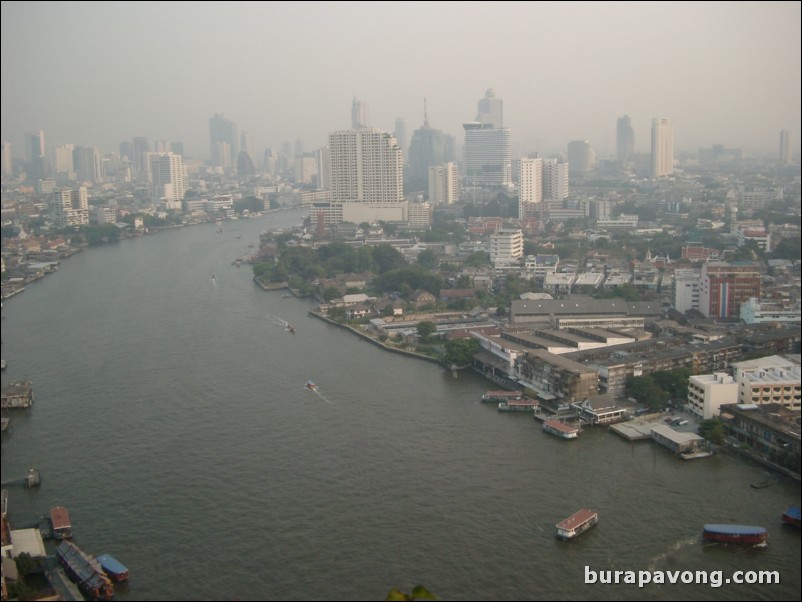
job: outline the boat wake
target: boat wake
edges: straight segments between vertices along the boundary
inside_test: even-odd
[[[647,564],[648,570],[654,570],[657,565],[666,561],[673,555],[678,553],[684,548],[698,544],[698,537],[694,536],[679,540],[670,545],[667,550],[651,558]]]
[[[321,393],[318,385],[317,385],[312,381],[310,380],[305,383],[304,388],[311,392],[315,394],[322,399],[327,403],[332,404],[332,402]]]

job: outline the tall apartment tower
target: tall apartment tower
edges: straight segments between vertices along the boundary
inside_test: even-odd
[[[780,132],[779,143],[779,160],[782,165],[790,165],[792,160],[791,153],[791,145],[790,134],[787,130],[783,130]]]
[[[80,187],[76,189],[62,189],[53,192],[50,202],[50,208],[51,218],[58,228],[85,225],[89,223],[88,200],[88,195],[86,187]]]
[[[374,128],[361,128],[361,129],[337,131],[329,134],[329,147],[331,171],[331,201],[392,202],[403,200],[403,164],[402,153],[393,135]]]
[[[568,163],[555,159],[549,159],[543,161],[543,199],[552,201],[563,200],[569,196],[569,167]]]
[[[361,101],[354,97],[352,102],[351,119],[351,129],[357,129],[370,127],[370,120],[368,103]]]
[[[429,173],[428,177],[429,187],[429,202],[433,204],[452,204],[459,201],[460,195],[460,186],[458,166],[453,162],[447,162],[440,165],[429,167]]]
[[[635,135],[629,115],[625,115],[617,119],[616,134],[616,142],[617,158],[620,163],[627,163],[633,160],[635,151]]]
[[[45,146],[44,132],[41,130],[33,132],[29,132],[25,137],[26,147],[26,159],[28,163],[33,163],[40,157],[44,156],[46,151]]]
[[[655,118],[652,120],[651,137],[651,174],[653,178],[668,176],[673,175],[673,158],[674,138],[673,126],[670,119],[666,118]]]
[[[740,314],[740,306],[752,297],[760,298],[762,276],[758,266],[750,264],[730,264],[722,262],[707,262],[702,265],[699,301],[699,310],[708,318],[738,318]]]
[[[501,99],[496,98],[494,91],[488,88],[484,97],[478,101],[476,121],[463,124],[465,132],[464,158],[465,178],[466,185],[476,185],[510,187],[512,183],[511,156],[511,138],[509,129],[503,127],[503,104]]]
[[[101,158],[100,154],[97,148],[91,147],[79,147],[73,148],[73,167],[79,181],[101,182],[103,178],[103,172]]]
[[[519,218],[523,219],[536,216],[543,200],[543,159],[538,157],[519,158],[518,165]]]
[[[216,114],[209,119],[210,135],[210,147],[211,161],[213,166],[226,168],[229,167],[239,154],[239,139],[236,123],[226,118],[221,114]]]
[[[156,199],[166,199],[169,207],[175,209],[180,209],[180,202],[184,199],[185,189],[185,177],[181,155],[177,155],[170,152],[150,153],[149,160],[152,189],[152,196]]]

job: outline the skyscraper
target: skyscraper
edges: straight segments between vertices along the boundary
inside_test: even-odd
[[[572,173],[580,173],[590,171],[595,163],[595,153],[587,140],[576,140],[568,143],[567,150],[567,159]]]
[[[476,185],[509,187],[512,183],[511,160],[511,143],[510,130],[503,127],[503,112],[501,99],[497,99],[493,90],[488,88],[484,98],[479,100],[476,121],[463,124],[465,135],[464,159],[466,185]]]
[[[424,124],[413,133],[408,155],[406,159],[405,182],[405,189],[408,193],[426,190],[429,182],[429,168],[448,162],[452,162],[456,160],[454,139],[440,130],[433,128],[429,125],[425,99],[424,102]]]
[[[13,167],[11,151],[11,143],[4,141],[2,143],[2,177],[9,177],[13,175]]]
[[[390,202],[403,201],[403,177],[402,154],[393,135],[374,128],[361,128],[361,129],[338,131],[329,134],[329,144],[331,171],[331,201]]]
[[[429,167],[429,202],[440,204],[452,204],[459,201],[460,195],[459,171],[457,165],[452,162],[447,162],[440,165]]]
[[[408,124],[406,120],[400,117],[395,120],[394,133],[400,149],[402,150],[404,163],[406,163],[408,158],[409,142],[407,131],[408,133]]]
[[[786,165],[791,164],[792,159],[791,152],[791,145],[790,134],[787,130],[783,130],[780,132],[779,145],[779,159],[780,163]]]
[[[216,114],[209,120],[210,134],[210,145],[211,161],[213,166],[226,168],[231,165],[232,160],[237,159],[239,152],[239,140],[236,123],[226,118],[221,114]]]
[[[35,163],[38,158],[44,156],[46,151],[45,146],[44,132],[41,130],[33,132],[29,132],[25,137],[26,147],[26,159],[29,164]]]
[[[673,126],[669,118],[653,118],[651,132],[651,174],[653,178],[668,176],[673,175]]]
[[[532,216],[536,216],[541,203],[543,199],[543,159],[540,157],[528,157],[519,159],[518,166],[519,213],[519,219],[524,219]]]
[[[368,105],[366,102],[360,101],[354,96],[352,104],[351,117],[351,128],[356,129],[370,127],[370,122]]]
[[[548,159],[543,161],[543,196],[544,200],[554,201],[563,200],[569,196],[569,167],[568,163],[555,159]]]
[[[185,192],[183,161],[181,156],[169,152],[149,153],[149,160],[153,198],[158,199],[165,199],[170,209],[180,209]]]
[[[478,101],[478,112],[475,120],[480,123],[484,124],[488,124],[497,129],[503,128],[503,105],[502,100],[495,97],[495,93],[493,88],[487,89],[484,97]]]
[[[617,151],[617,158],[620,163],[627,163],[633,160],[635,148],[635,134],[631,124],[630,118],[627,114],[617,119],[616,135]]]

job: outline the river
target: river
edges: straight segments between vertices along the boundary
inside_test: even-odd
[[[327,600],[382,599],[393,586],[407,592],[420,582],[442,599],[477,600],[503,599],[756,600],[799,599],[800,532],[780,524],[781,512],[800,499],[800,483],[778,476],[763,490],[749,485],[767,479],[764,468],[729,454],[685,463],[650,442],[631,444],[605,429],[587,429],[576,442],[547,436],[529,416],[502,414],[478,400],[492,385],[471,371],[454,375],[435,364],[386,352],[339,328],[309,316],[310,302],[257,288],[250,267],[232,265],[265,230],[291,226],[302,220],[298,210],[224,224],[195,226],[86,250],[62,262],[61,269],[3,303],[3,355],[8,361],[2,384],[25,378],[34,382],[34,407],[11,413],[11,430],[2,440],[2,480],[18,478],[33,464],[44,479],[39,489],[10,488],[10,521],[23,524],[61,504],[69,509],[76,543],[91,554],[111,553],[130,568],[131,581],[115,591],[118,600]],[[653,584],[648,586],[584,584],[586,570],[691,571],[779,571],[780,585]],[[770,530],[769,546],[761,550],[705,544],[699,539],[704,522],[757,524]],[[584,506],[600,511],[600,524],[574,542],[560,542],[554,538],[554,524]],[[303,387],[309,378],[318,383],[318,394]]]

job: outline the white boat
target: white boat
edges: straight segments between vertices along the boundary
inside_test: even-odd
[[[570,425],[558,420],[552,419],[543,421],[543,430],[559,437],[566,439],[576,439],[581,431],[579,427]]]
[[[556,536],[561,539],[566,540],[574,538],[596,525],[598,521],[598,512],[587,509],[581,509],[569,517],[556,524]]]

